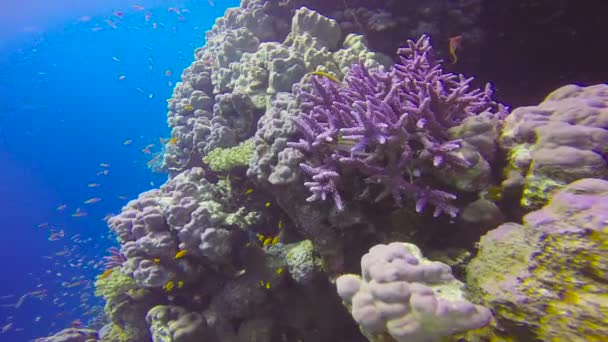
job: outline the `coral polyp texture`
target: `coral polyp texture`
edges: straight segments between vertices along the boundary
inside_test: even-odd
[[[505,108],[493,100],[489,83],[483,90],[471,87],[472,78],[444,72],[440,64],[433,59],[429,36],[423,36],[416,42],[409,40],[408,46],[398,51],[400,61],[388,70],[368,68],[361,64],[354,64],[342,82],[326,74],[313,75],[310,82],[299,89],[302,112],[296,120],[302,139],[287,145],[299,149],[306,157],[306,162],[299,164],[310,179],[305,184],[312,193],[308,201],[332,199],[338,209],[342,210],[345,204],[341,194],[342,175],[354,171],[361,175],[360,182],[368,185],[356,195],[372,193],[379,189],[376,202],[390,195],[398,205],[402,205],[404,195],[415,202],[416,211],[420,212],[428,203],[435,208],[435,216],[444,213],[455,216],[458,209],[450,203],[456,196],[433,186],[433,181],[428,179],[433,168],[467,168],[473,166],[460,152],[462,139],[451,139],[447,130],[462,123],[465,118],[483,113],[492,113],[500,117],[506,115]]]
[[[464,284],[453,277],[449,266],[440,262],[426,260],[415,245],[395,242],[387,245],[375,245],[361,259],[362,276],[351,274],[340,276],[336,282],[338,292],[352,312],[353,317],[370,341],[387,341],[388,336],[399,342],[416,342],[435,341],[442,337],[472,329],[480,328],[488,324],[492,316],[490,310],[478,305],[474,305],[464,298],[462,290]]]
[[[584,87],[569,84],[552,92],[537,106],[520,107],[513,111],[505,121],[505,126],[500,138],[500,146],[508,152],[509,161],[507,186],[524,188],[520,204],[529,209],[536,209],[544,205],[554,191],[575,180],[585,178],[608,178],[608,85],[600,84],[592,86]]]
[[[491,231],[481,238],[478,255],[467,266],[467,281],[476,297],[495,312],[498,327],[496,336],[502,340],[525,341],[535,340],[546,341],[603,341],[608,334],[607,316],[608,306],[608,181],[597,179],[582,179],[565,186],[556,193],[545,207],[525,215],[523,225],[515,223],[506,223]]]

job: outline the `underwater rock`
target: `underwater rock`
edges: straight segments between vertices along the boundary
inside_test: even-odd
[[[545,207],[524,216],[523,225],[515,223],[506,223],[491,231],[481,238],[478,254],[467,267],[467,284],[477,300],[484,303],[493,310],[497,323],[494,335],[504,340],[527,341],[601,341],[608,335],[608,327],[605,323],[608,301],[608,181],[597,179],[582,179],[565,186],[556,192]]]
[[[599,84],[586,87],[568,85],[551,92],[540,105],[516,108],[506,119],[500,138],[500,145],[508,154],[507,172],[515,170],[523,177],[523,193],[520,204],[526,209],[531,210],[539,208],[544,205],[553,192],[578,179],[587,178],[608,178],[607,148],[608,144],[608,85]],[[516,175],[512,174],[503,186],[517,186]]]
[[[442,337],[472,329],[480,328],[488,324],[492,316],[490,310],[478,305],[474,305],[465,299],[463,291],[464,284],[453,277],[449,266],[443,263],[425,259],[418,248],[413,244],[393,242],[387,245],[380,244],[373,247],[361,259],[362,275],[349,274],[338,277],[336,282],[337,290],[365,335],[372,341],[424,342],[437,340]]]

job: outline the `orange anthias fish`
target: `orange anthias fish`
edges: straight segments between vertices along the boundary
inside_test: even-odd
[[[449,38],[448,45],[449,53],[452,58],[452,64],[453,64],[457,63],[458,59],[456,52],[460,50],[461,50],[463,37],[462,35],[459,35]]]
[[[70,216],[75,217],[83,217],[88,215],[88,213],[83,211],[79,208],[77,208],[75,212]]]
[[[101,185],[98,183],[90,183],[89,182],[88,187],[95,188],[93,187],[98,187]]]
[[[86,204],[91,204],[96,203],[102,200],[98,197],[94,197],[89,199],[83,202]]]
[[[56,241],[62,239],[65,235],[64,230],[62,230],[58,232],[52,232],[48,238],[48,241]]]

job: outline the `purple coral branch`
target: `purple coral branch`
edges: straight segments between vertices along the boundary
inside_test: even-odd
[[[296,121],[301,135],[299,142],[287,143],[292,147],[299,149],[309,157],[309,162],[301,164],[301,168],[313,181],[304,183],[312,193],[308,201],[325,200],[331,195],[339,210],[345,206],[339,193],[341,172],[347,169],[354,169],[364,176],[368,186],[381,185],[384,189],[377,198],[381,199],[391,195],[397,205],[401,205],[403,195],[415,201],[417,211],[421,211],[427,203],[435,206],[435,215],[446,213],[453,216],[458,210],[448,203],[455,199],[455,195],[420,184],[424,178],[413,174],[429,174],[432,168],[447,167],[470,167],[469,162],[457,153],[461,146],[461,140],[452,140],[449,136],[448,129],[460,124],[466,117],[488,111],[502,117],[507,110],[491,99],[492,91],[489,84],[483,89],[471,89],[472,78],[443,72],[440,64],[431,59],[432,51],[429,37],[423,36],[417,41],[407,41],[407,47],[399,49],[400,61],[388,71],[367,69],[363,64],[354,64],[341,85],[321,76],[311,76],[311,82],[299,88],[298,93],[302,111]]]
[[[111,254],[108,256],[106,256],[102,259],[104,259],[104,265],[106,269],[111,269],[116,267],[120,267],[127,259],[125,255],[121,253],[119,249],[115,247],[110,248],[106,250]]]

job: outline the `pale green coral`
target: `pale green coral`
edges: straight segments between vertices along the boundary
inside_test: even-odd
[[[217,172],[225,172],[240,166],[247,166],[254,153],[254,146],[253,139],[249,139],[244,141],[238,145],[230,148],[216,148],[210,152],[207,156],[203,158],[203,161],[208,164],[211,170]]]
[[[130,291],[137,288],[135,281],[127,275],[122,274],[119,270],[119,268],[114,268],[110,275],[105,278],[100,277],[95,283],[95,295],[102,297],[108,302],[112,300],[116,297],[121,295],[126,294]]]
[[[313,280],[315,275],[319,273],[322,269],[322,264],[320,258],[315,253],[313,243],[309,240],[305,240],[290,247],[286,257],[286,262],[288,267],[289,273],[296,283],[306,284]]]
[[[109,332],[103,341],[122,342],[127,342],[145,340],[149,339],[149,332],[144,320],[142,313],[144,314],[150,304],[146,302],[148,299],[142,291],[131,277],[120,272],[120,268],[115,268],[110,275],[105,278],[99,277],[95,284],[95,295],[103,297],[106,302],[104,309],[112,325]]]

